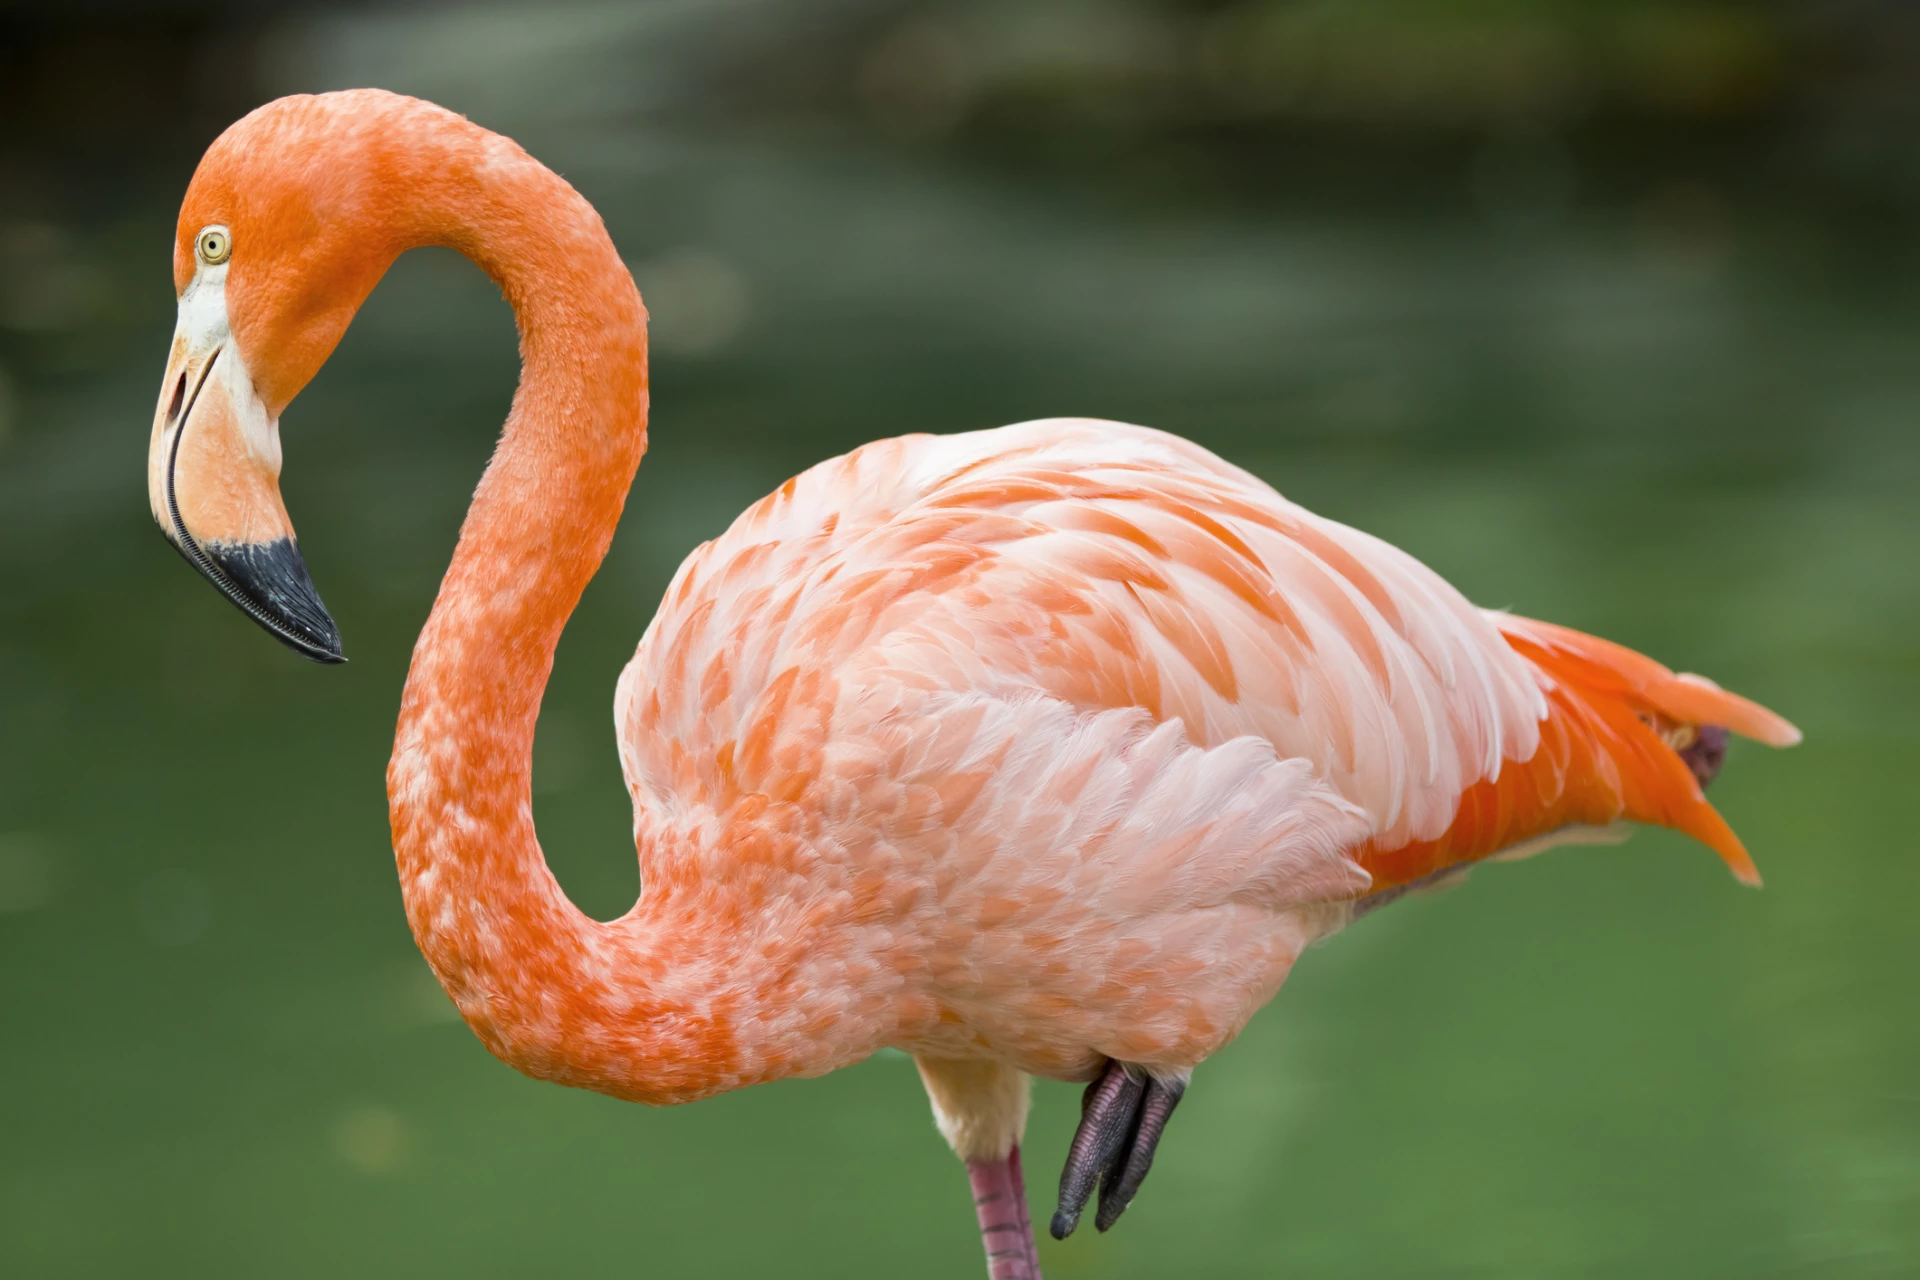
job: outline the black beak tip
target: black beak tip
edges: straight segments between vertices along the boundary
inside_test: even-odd
[[[222,543],[194,544],[203,557],[188,556],[226,597],[264,629],[305,658],[324,665],[339,665],[346,661],[339,629],[320,599],[295,542],[289,537],[262,543]]]
[[[296,652],[312,661],[322,665],[340,665],[346,663],[341,638],[331,619],[323,610],[322,615],[328,624],[324,634],[302,637],[302,643],[287,637],[280,637]]]

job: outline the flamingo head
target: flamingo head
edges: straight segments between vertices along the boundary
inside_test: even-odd
[[[299,653],[319,662],[343,662],[339,631],[314,588],[281,496],[280,414],[330,355],[361,303],[405,244],[391,153],[402,144],[389,117],[404,100],[388,94],[339,94],[277,100],[235,124],[213,144],[195,173],[179,215],[173,258],[179,315],[150,438],[149,491],[153,515],[174,546],[247,616]]]

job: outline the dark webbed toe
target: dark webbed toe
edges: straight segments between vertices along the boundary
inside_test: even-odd
[[[1062,1171],[1058,1207],[1049,1226],[1054,1239],[1064,1239],[1073,1231],[1097,1182],[1112,1169],[1125,1150],[1146,1086],[1146,1075],[1112,1060],[1101,1077],[1089,1085],[1083,1097],[1082,1116]]]
[[[1121,1216],[1144,1180],[1165,1125],[1185,1089],[1185,1080],[1152,1077],[1142,1068],[1111,1060],[1101,1077],[1089,1085],[1083,1097],[1082,1116],[1062,1172],[1059,1203],[1049,1227],[1055,1239],[1065,1239],[1074,1230],[1097,1183],[1100,1193],[1095,1226],[1104,1232]]]
[[[1703,791],[1716,779],[1724,763],[1730,734],[1726,728],[1714,725],[1700,725],[1697,729],[1694,741],[1678,751]]]
[[[1130,1203],[1150,1169],[1158,1143],[1168,1120],[1185,1092],[1184,1080],[1149,1078],[1125,1159],[1115,1173],[1102,1178],[1095,1226],[1102,1233],[1114,1225]]]

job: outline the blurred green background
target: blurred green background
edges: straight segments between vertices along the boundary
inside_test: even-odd
[[[1115,1233],[1041,1245],[1051,1276],[1868,1276],[1920,1274],[1920,951],[1912,800],[1920,756],[1920,10],[1911,4],[1373,0],[911,4],[877,0],[341,8],[81,4],[0,11],[0,1272],[10,1276],[979,1275],[965,1186],[903,1057],[662,1112],[526,1081],[492,1060],[457,1021],[410,944],[388,850],[382,772],[406,661],[516,378],[512,317],[482,275],[445,251],[402,260],[285,423],[287,500],[353,663],[309,667],[225,607],[151,528],[143,487],[147,433],[172,320],[168,237],[195,159],[226,122],[279,93],[372,84],[431,97],[525,143],[599,206],[655,313],[654,447],[611,555],[564,640],[535,752],[538,820],[557,874],[586,910],[617,915],[637,885],[608,712],[614,679],[680,558],[792,471],[874,437],[1078,413],[1145,422],[1196,438],[1310,506],[1408,547],[1478,600],[1599,632],[1771,703],[1808,733],[1790,754],[1738,746],[1715,795],[1768,876],[1764,893],[1739,890],[1707,852],[1665,833],[1480,871],[1466,890],[1397,904],[1309,955],[1271,1008],[1199,1074],[1144,1194]],[[1027,1152],[1042,1209],[1076,1116],[1077,1090],[1041,1085]]]

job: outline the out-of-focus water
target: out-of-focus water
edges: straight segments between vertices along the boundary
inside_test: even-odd
[[[1760,894],[1736,887],[1709,853],[1667,833],[1480,870],[1463,890],[1399,903],[1311,954],[1242,1039],[1200,1070],[1143,1194],[1115,1232],[1041,1244],[1050,1275],[1870,1276],[1920,1272],[1920,1038],[1913,779],[1920,770],[1920,285],[1910,233],[1863,246],[1739,196],[1635,204],[1580,196],[1521,140],[1461,175],[1482,194],[1455,207],[1335,209],[1275,187],[1193,182],[1179,147],[1108,156],[1088,183],[1055,167],[830,128],[674,128],[644,114],[550,112],[475,90],[477,119],[514,133],[597,203],[655,312],[654,444],[612,553],[563,641],[536,748],[536,811],[555,871],[587,911],[612,916],[637,884],[609,717],[613,681],[680,557],[795,469],[874,437],[1078,412],[1186,433],[1315,509],[1397,541],[1484,603],[1595,630],[1763,700],[1799,722],[1808,742],[1788,754],[1738,745],[1714,794],[1768,877]],[[151,529],[143,489],[146,436],[172,318],[166,242],[186,167],[9,245],[14,327],[0,381],[0,1271],[19,1276],[978,1275],[966,1187],[903,1057],[662,1112],[526,1081],[492,1060],[453,1016],[407,936],[388,847],[382,775],[406,660],[516,377],[511,317],[480,273],[442,251],[403,259],[284,423],[287,501],[353,662],[326,670],[296,660],[217,599]],[[379,82],[444,93],[414,43],[341,39],[290,84]],[[1026,1151],[1041,1212],[1077,1113],[1076,1089],[1041,1085]]]

